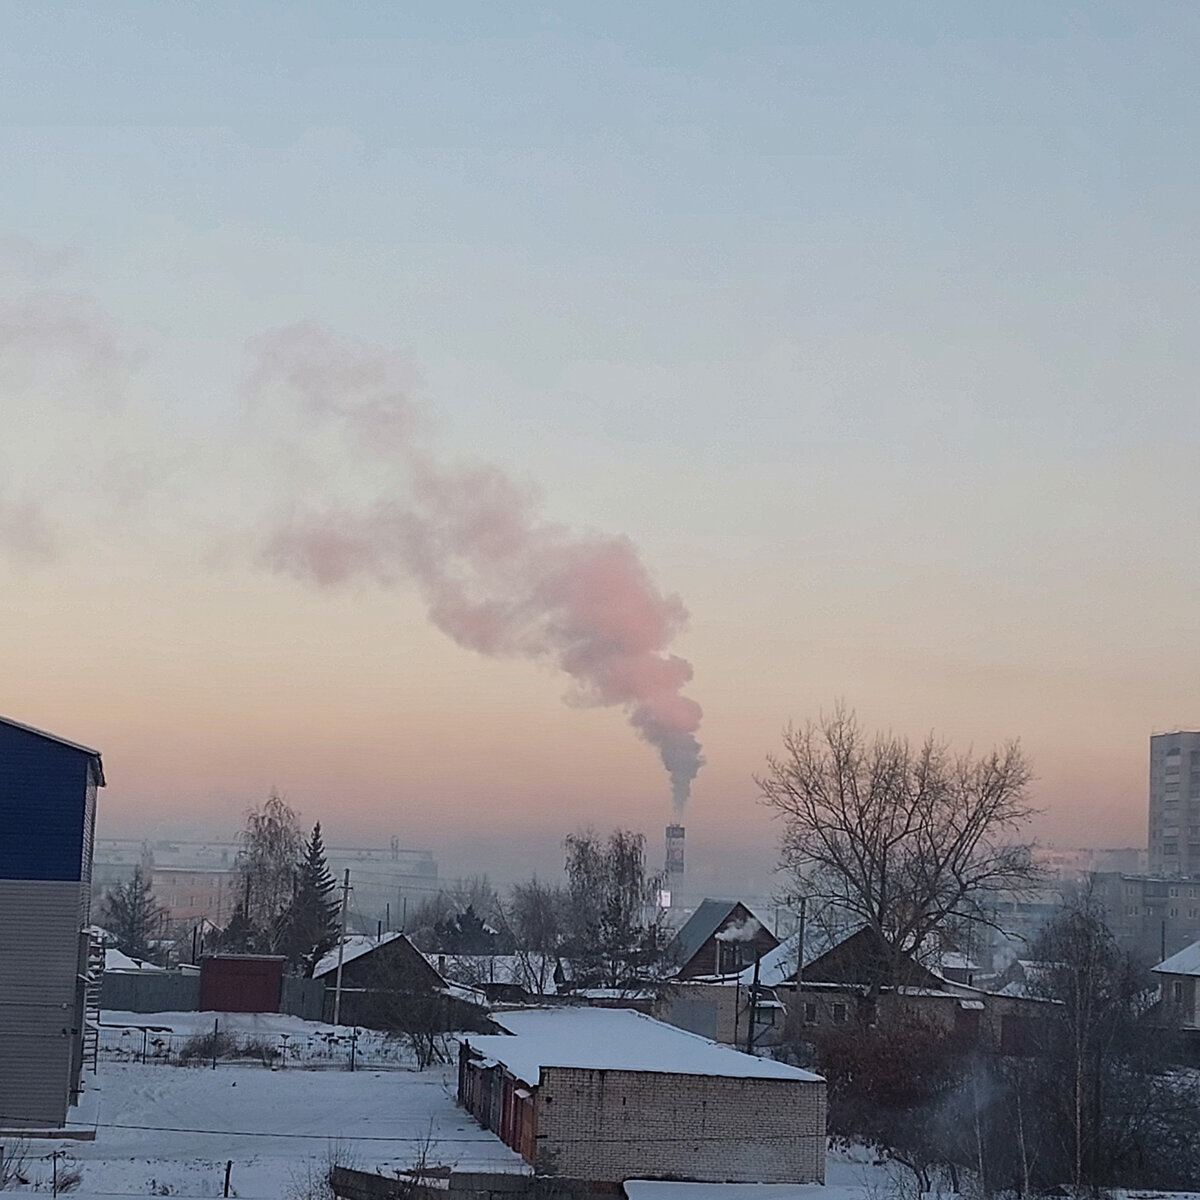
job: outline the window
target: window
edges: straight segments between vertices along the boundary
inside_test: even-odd
[[[1185,998],[1185,992],[1184,985],[1182,981],[1177,980],[1173,982],[1172,991],[1173,1002],[1178,1005],[1183,1005]]]
[[[1178,917],[1179,911],[1177,907],[1172,906],[1169,910],[1169,917],[1174,918]]]
[[[1174,886],[1173,886],[1169,888],[1169,896],[1172,898],[1177,898],[1179,894],[1179,888]]]
[[[817,1020],[817,1005],[812,1002],[805,1002],[804,1007],[804,1022],[807,1024],[815,1024]]]
[[[845,1023],[847,1018],[847,1006],[842,1003],[835,1003],[832,1007],[832,1019],[834,1023],[839,1024]]]

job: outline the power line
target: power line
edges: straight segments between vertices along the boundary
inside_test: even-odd
[[[178,1127],[167,1127],[100,1122],[87,1128],[151,1132],[167,1132],[213,1136],[318,1141],[403,1143],[422,1142],[428,1140],[428,1123],[423,1124],[421,1133],[410,1136],[358,1135],[346,1132],[331,1132],[307,1134],[280,1132],[222,1130]],[[736,1140],[736,1135],[725,1134],[682,1136],[631,1135],[608,1137],[594,1136],[570,1138],[557,1137],[550,1139],[554,1144],[595,1145],[642,1143],[663,1144],[693,1144]],[[442,1145],[487,1145],[487,1139],[480,1137],[452,1137],[434,1136],[431,1145],[435,1148]],[[491,1137],[505,1145],[494,1131],[486,1130]],[[14,1120],[0,1113],[0,1120]]]

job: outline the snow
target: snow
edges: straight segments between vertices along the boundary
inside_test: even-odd
[[[940,956],[940,966],[942,970],[954,970],[977,971],[979,968],[977,963],[967,956],[959,952],[951,951],[943,951]]]
[[[777,986],[793,978],[797,969],[799,953],[799,934],[797,933],[787,938],[775,948],[762,956],[758,963],[759,985],[769,987]],[[738,977],[740,983],[747,986],[753,985],[755,969],[752,965],[743,970]]]
[[[32,1185],[13,1192],[50,1191],[51,1154],[58,1155],[58,1172],[80,1169],[83,1185],[70,1194],[76,1200],[159,1194],[185,1199],[221,1196],[226,1161],[231,1161],[231,1194],[242,1200],[277,1200],[321,1193],[308,1187],[334,1161],[387,1175],[412,1165],[427,1144],[426,1162],[456,1169],[528,1173],[527,1165],[454,1103],[456,1072],[452,1064],[426,1070],[272,1070],[257,1066],[219,1064],[217,1070],[109,1061],[102,1057],[98,1076],[85,1073],[85,1103],[72,1113],[96,1131],[96,1141],[30,1141],[26,1171]],[[872,1156],[862,1150],[829,1153],[825,1186],[672,1184],[631,1182],[626,1187],[630,1200],[869,1200],[884,1193],[886,1169],[872,1164]],[[225,1029],[266,1037],[332,1030],[327,1026],[275,1014],[129,1013],[104,1012],[105,1026],[152,1026],[181,1035],[211,1031],[214,1015]],[[534,1013],[503,1015],[514,1024]],[[705,1040],[682,1035],[703,1048]]]
[[[425,957],[445,979],[467,986],[484,986],[490,984],[507,984],[521,987],[528,992],[552,995],[558,993],[554,977],[556,962],[549,957],[537,954],[519,955],[454,955],[427,953]]]
[[[1187,947],[1166,959],[1153,968],[1155,972],[1167,974],[1191,976],[1200,976],[1200,941],[1196,941]]]
[[[378,938],[372,936],[356,935],[348,937],[343,941],[343,966],[361,956],[404,935],[398,932],[389,932]],[[338,951],[336,947],[318,961],[313,973],[314,979],[336,969],[338,962]]]
[[[96,1141],[30,1141],[28,1175],[49,1191],[52,1153],[59,1153],[59,1172],[79,1166],[84,1178],[74,1200],[90,1200],[97,1196],[165,1194],[184,1197],[220,1196],[226,1160],[232,1160],[231,1185],[240,1200],[280,1200],[296,1184],[324,1171],[331,1156],[348,1165],[387,1174],[414,1164],[428,1139],[427,1161],[466,1170],[526,1172],[526,1164],[491,1133],[479,1127],[455,1102],[456,1068],[453,1064],[426,1069],[275,1070],[256,1065],[218,1063],[218,1069],[111,1061],[101,1056],[98,1074],[84,1073],[84,1102],[71,1112],[76,1126],[95,1128]],[[214,1016],[223,1028],[273,1038],[332,1028],[275,1014],[149,1013],[104,1012],[104,1026],[152,1027],[183,1035],[211,1031]]]
[[[554,1066],[748,1078],[763,1078],[814,1081],[820,1076],[780,1063],[750,1056],[628,1009],[569,1008],[565,1009],[535,1009],[494,1013],[492,1018],[516,1036],[492,1035],[463,1035],[472,1048],[506,1066],[512,1074],[529,1084],[539,1083],[541,1066]]]
[[[138,971],[153,972],[163,972],[163,968],[139,959],[133,958],[114,948],[105,950],[105,972],[112,972],[116,971],[125,972]]]

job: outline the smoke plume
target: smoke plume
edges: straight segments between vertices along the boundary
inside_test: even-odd
[[[0,492],[0,553],[18,563],[26,565],[44,564],[56,558],[58,553],[58,536],[38,500],[28,497],[11,499]]]
[[[703,759],[697,737],[702,708],[681,692],[693,677],[691,664],[667,650],[689,615],[679,597],[658,590],[633,544],[626,537],[575,533],[540,517],[535,497],[494,466],[447,466],[421,448],[417,436],[424,422],[398,381],[398,365],[380,352],[342,340],[312,325],[281,329],[254,342],[250,392],[259,405],[284,396],[310,420],[339,431],[352,452],[388,463],[382,495],[296,506],[275,521],[263,540],[262,557],[269,567],[326,587],[366,578],[388,587],[411,581],[425,598],[431,622],[461,645],[488,656],[514,656],[550,662],[572,680],[569,704],[622,707],[639,736],[656,748],[669,775],[675,808],[682,808]]]
[[[715,935],[716,940],[728,942],[751,942],[762,928],[761,922],[752,917],[748,917],[723,929]]]

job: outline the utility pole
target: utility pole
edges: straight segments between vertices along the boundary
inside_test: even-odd
[[[747,1054],[753,1054],[754,1038],[754,1030],[759,990],[761,952],[757,952],[755,958],[753,978],[749,993],[748,1015],[745,1050]]]
[[[344,874],[344,881],[342,887],[342,897],[335,990],[335,998],[333,1018],[333,1023],[336,1027],[340,1022],[340,1011],[342,991],[343,961],[347,922],[348,901],[350,890],[350,871],[348,867]]]
[[[806,896],[800,896],[800,903],[796,981],[796,990],[798,996],[802,981],[805,951],[806,921]]]

